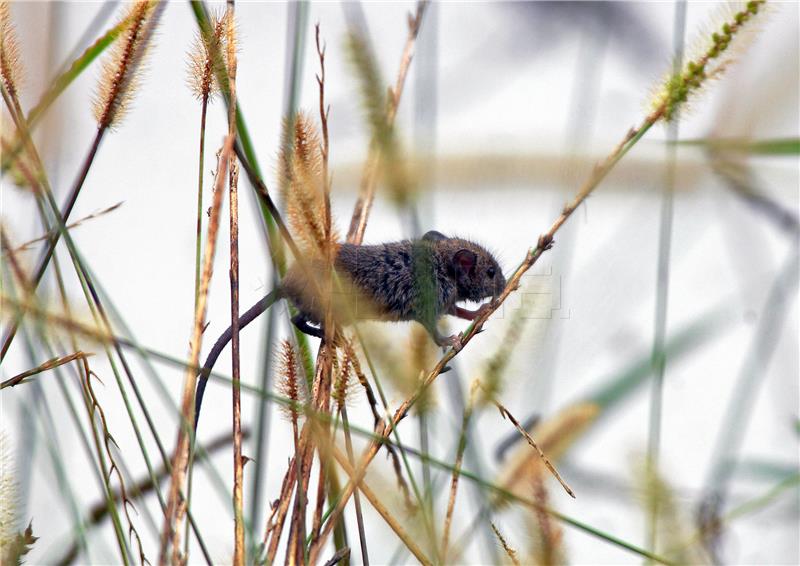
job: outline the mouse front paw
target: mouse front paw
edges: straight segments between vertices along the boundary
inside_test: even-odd
[[[444,348],[449,347],[453,348],[455,352],[459,352],[463,347],[461,334],[455,335],[443,337],[439,340],[439,346]]]

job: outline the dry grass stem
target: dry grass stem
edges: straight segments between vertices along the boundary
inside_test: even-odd
[[[46,371],[63,365],[79,359],[81,359],[94,355],[90,353],[88,354],[81,351],[78,351],[68,355],[56,357],[49,360],[32,369],[28,370],[0,383],[0,390],[9,387],[13,387],[22,383],[29,377],[33,376]]]
[[[166,564],[169,546],[173,544],[173,562],[178,562],[174,553],[180,553],[179,537],[180,524],[185,508],[185,503],[181,494],[188,461],[189,438],[194,417],[194,396],[197,379],[197,371],[207,308],[208,291],[212,274],[216,243],[220,220],[220,212],[230,157],[233,151],[233,138],[228,136],[220,153],[216,172],[214,196],[207,234],[200,290],[195,312],[191,342],[190,363],[184,377],[181,411],[183,421],[179,427],[173,461],[167,508],[161,535],[161,545],[159,562],[162,566]]]
[[[504,406],[494,399],[493,402],[500,412],[501,415],[511,421],[515,427],[525,439],[529,445],[537,451],[544,464],[551,473],[557,480],[571,497],[575,498],[574,492],[562,478],[556,469],[549,460],[539,446],[525,429]]]
[[[96,426],[96,419],[98,419],[103,438],[103,444],[110,466],[107,470],[103,467],[103,471],[105,483],[109,487],[112,474],[116,475],[119,496],[128,527],[127,532],[128,538],[136,542],[141,566],[149,562],[145,557],[142,542],[130,515],[130,509],[135,507],[127,494],[125,482],[113,450],[112,445],[118,450],[120,449],[109,430],[104,410],[98,401],[91,384],[92,378],[99,379],[95,373],[91,371],[86,356],[80,358],[82,369],[82,384],[91,422],[92,431],[96,438],[97,431]],[[109,505],[114,505],[113,492],[108,491]]]
[[[497,538],[506,554],[511,561],[514,566],[522,566],[517,555],[517,551],[511,547],[510,547],[505,538],[494,523],[491,523],[491,527],[496,537]]]
[[[240,366],[239,329],[239,295],[238,192],[238,169],[235,152],[230,152],[229,157],[229,204],[230,226],[230,271],[231,321],[232,337],[231,341],[232,363],[232,423],[233,445],[233,496],[234,518],[234,548],[233,565],[244,566],[245,554],[243,500],[243,474],[244,462],[242,453]],[[228,136],[235,146],[237,133],[236,120],[237,94],[236,90],[237,76],[235,5],[234,0],[228,0],[225,18],[225,42],[229,92]]]
[[[412,554],[423,564],[428,565],[434,564],[424,553],[400,524],[388,509],[383,505],[378,497],[367,485],[363,477],[356,480],[355,472],[348,459],[337,447],[333,446],[333,456],[340,465],[350,477],[352,481],[358,481],[358,489],[368,500],[373,507],[397,536],[402,540]],[[309,562],[313,564],[314,560],[310,557]]]
[[[100,210],[99,210],[81,218],[67,225],[66,224],[66,229],[72,229],[81,226],[89,221],[110,213],[118,209],[123,204],[123,200],[111,206]],[[57,233],[56,229],[50,231],[46,234],[25,242],[15,247],[12,251],[17,252],[28,251],[34,244],[51,239]]]
[[[441,556],[442,560],[446,562],[449,542],[449,538],[454,510],[457,491],[463,458],[467,443],[467,433],[469,422],[471,418],[474,406],[474,400],[477,382],[471,389],[471,394],[470,399],[464,411],[463,415],[460,435],[455,464],[453,468],[451,482],[449,499],[446,511],[442,539],[442,547]]]

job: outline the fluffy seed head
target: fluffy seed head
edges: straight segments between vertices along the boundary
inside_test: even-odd
[[[115,42],[109,55],[103,62],[101,75],[94,99],[93,110],[99,128],[112,128],[119,125],[127,110],[141,78],[142,64],[152,31],[152,17],[157,4],[149,0],[141,0],[133,3],[121,21],[128,22],[127,28]]]
[[[765,11],[766,0],[751,0],[735,12],[726,7],[722,24],[717,26],[714,31],[705,33],[696,45],[701,47],[691,46],[688,51],[689,55],[688,60],[680,71],[670,73],[660,86],[654,100],[654,110],[662,113],[665,120],[670,121],[692,96],[701,91],[711,80],[719,78],[733,61],[733,54],[737,49],[741,49],[747,38],[752,36],[748,31],[753,30],[753,20]]]
[[[325,235],[324,209],[324,186],[320,137],[312,118],[304,113],[299,113],[295,118],[293,126],[293,148],[282,153],[279,173],[282,177],[279,182],[279,186],[283,187],[283,197],[285,201],[290,225],[294,234],[309,253],[316,256],[322,255],[328,242]],[[336,230],[332,228],[330,241],[331,245],[339,239]]]
[[[5,86],[12,98],[16,96],[22,75],[22,71],[19,54],[19,46],[15,29],[11,20],[10,7],[7,2],[0,2],[0,75]]]
[[[226,31],[228,17],[226,12],[212,14],[209,33],[205,34],[200,31],[196,33],[192,47],[188,54],[188,84],[196,98],[213,97],[219,93],[221,88],[218,79],[218,73],[223,74],[227,72],[225,66],[224,55],[227,50],[229,35]]]
[[[288,340],[284,340],[278,353],[278,369],[280,377],[278,384],[279,389],[282,395],[293,402],[291,405],[281,406],[281,410],[293,422],[297,420],[300,414],[299,405],[303,404],[306,397],[305,392],[305,388],[301,382],[301,369],[297,355],[292,345]]]

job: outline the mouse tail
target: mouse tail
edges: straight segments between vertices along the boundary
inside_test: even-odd
[[[233,332],[232,327],[228,327],[214,344],[205,361],[202,368],[199,372],[199,379],[197,385],[195,399],[195,415],[194,428],[196,432],[204,393],[209,377],[214,365],[224,349],[231,340]],[[241,330],[263,313],[278,300],[282,298],[283,294],[281,288],[276,288],[264,297],[239,317],[239,330]]]

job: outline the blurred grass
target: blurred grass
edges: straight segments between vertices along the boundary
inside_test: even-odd
[[[127,398],[127,387],[132,388],[151,435],[158,446],[163,470],[169,469],[169,459],[156,431],[163,424],[153,422],[151,409],[136,385],[139,372],[131,369],[121,348],[133,347],[170,415],[180,416],[163,383],[151,363],[158,360],[180,366],[185,362],[142,347],[125,326],[110,297],[103,293],[99,278],[89,270],[65,227],[52,195],[46,191],[40,204],[45,232],[51,230],[49,222],[55,223],[52,233],[62,237],[69,253],[88,308],[93,311],[96,327],[110,333],[119,327],[122,336],[105,345],[105,353],[139,445],[139,451],[123,451],[120,469],[137,462],[140,452],[162,508],[165,503],[157,487],[161,471],[155,471],[136,420],[134,404]],[[429,527],[423,530],[436,548],[436,522],[442,497],[437,487],[456,470],[461,477],[468,480],[490,499],[499,496],[534,510],[543,511],[537,499],[516,492],[501,481],[493,483],[485,479],[483,474],[461,468],[460,456],[466,454],[468,464],[470,451],[482,448],[480,431],[467,426],[466,419],[454,453],[455,463],[437,460],[434,454],[443,452],[442,446],[451,444],[441,426],[443,418],[434,414],[420,419],[420,450],[401,442],[398,430],[393,427],[393,439],[383,438],[351,421],[346,427],[364,440],[378,440],[399,450],[405,473],[424,512],[420,517]],[[600,418],[612,415],[653,375],[650,357],[642,356],[570,405],[561,413],[545,419],[534,431],[534,437],[544,445],[542,438],[551,442],[546,451],[552,457],[561,456],[585,433],[599,429]],[[439,177],[467,192],[478,186],[537,182],[561,177],[566,161],[558,154],[532,154],[521,151],[515,154],[497,155],[453,155],[436,158],[435,165]],[[74,481],[54,438],[67,436],[67,432],[56,427],[47,403],[52,380],[36,379],[27,387],[36,399],[44,435],[39,434],[48,450],[58,485],[72,521],[71,531],[82,553],[81,559],[95,558],[94,551],[86,537],[86,523],[73,489]],[[66,402],[70,403],[69,382],[63,371],[77,350],[50,338],[62,336],[52,321],[46,322],[34,313],[24,311],[25,323],[22,334],[29,353],[29,370],[17,374],[23,378],[51,369]],[[260,404],[256,441],[257,451],[263,449],[258,458],[249,518],[255,529],[260,528],[259,519],[266,465],[283,458],[266,444],[269,429],[266,425],[269,408],[273,402],[285,405],[288,401],[269,392],[270,350],[275,330],[274,312],[271,314],[260,387],[242,386],[257,399],[265,399],[270,402]],[[727,326],[723,321],[724,308],[703,314],[667,340],[663,348],[655,343],[652,354],[676,360],[713,344]],[[61,74],[27,115],[32,129],[36,121],[67,88],[121,32],[114,27],[77,58],[68,70]],[[795,138],[769,140],[722,140],[706,139],[690,140],[678,143],[707,150],[740,152],[746,155],[779,156],[796,156],[800,150],[800,142]],[[595,526],[548,508],[543,510],[549,515],[590,535],[599,541],[607,542],[649,559],[666,562],[674,556],[670,551],[657,555]],[[658,158],[626,158],[608,188],[615,190],[638,189],[642,178],[654,178],[663,164]],[[402,175],[391,178],[398,171],[392,168],[387,178],[395,188],[402,185],[404,191],[434,166],[432,159],[402,160],[393,140],[384,150],[393,164],[407,166]],[[681,165],[675,172],[676,191],[699,190],[708,171],[707,156],[687,152],[691,159],[681,159]],[[797,485],[797,476],[790,475],[767,493],[721,516],[723,523],[745,515],[772,502]],[[764,316],[772,326],[760,328],[754,340],[754,354],[746,360],[742,372],[743,377],[756,372],[768,356],[759,340],[775,340],[783,333],[774,316]],[[99,447],[93,452],[75,408],[71,406],[72,416],[89,462],[107,497],[114,491],[104,472],[109,463],[102,464],[103,454]],[[290,50],[291,62],[288,74],[288,114],[293,113],[299,93],[302,42],[298,27]],[[263,222],[277,270],[281,271],[284,260],[282,245],[270,212],[260,198]],[[257,181],[263,178],[240,108],[237,117],[242,137],[241,154]],[[389,399],[394,392],[383,387],[369,356],[367,360],[382,401],[383,409],[390,415]],[[3,304],[15,312],[15,301],[5,301],[6,297],[20,291],[5,272],[3,278]],[[212,484],[224,506],[229,506],[226,479],[212,473]],[[423,465],[423,490],[418,487],[408,456],[418,457]],[[348,185],[348,174],[354,179],[362,173],[343,167],[336,170],[337,184]],[[308,375],[314,374],[306,336],[296,334],[305,355]],[[194,1],[191,8],[201,28],[207,20],[204,4]],[[408,365],[413,354],[393,343],[385,348],[397,349],[396,358]],[[474,520],[484,527],[490,523],[491,510],[479,509]],[[121,526],[117,507],[112,496],[107,508],[115,518],[118,542]],[[502,342],[508,349],[502,362],[507,362],[518,348],[509,335]],[[741,435],[748,419],[744,418],[725,428],[731,434]],[[591,167],[591,159],[575,160],[570,157],[570,165],[587,173]],[[408,368],[389,365],[380,369],[386,380]],[[197,527],[192,524],[206,559],[211,563],[211,558]],[[771,295],[765,310],[782,307],[786,301],[774,301]],[[118,559],[129,560],[130,551],[121,544]],[[338,489],[330,492],[328,504],[333,507],[338,500]],[[752,386],[739,386],[737,395],[752,393]],[[257,533],[248,533],[253,556]],[[379,127],[373,133],[373,138],[388,139]],[[731,458],[717,459],[717,467],[730,464]],[[11,153],[4,152],[3,169],[7,169]],[[324,413],[309,415],[323,420],[332,418]],[[419,226],[419,211],[410,213]],[[737,450],[742,441],[732,441],[732,449]],[[345,551],[341,537],[335,545]],[[91,544],[102,548],[104,541],[96,544],[93,536]],[[377,100],[382,96],[375,90],[373,98]],[[143,518],[149,522],[150,507]],[[129,385],[124,383],[121,373],[125,373]],[[731,408],[740,407],[741,403],[732,402]],[[785,269],[797,266],[796,260]],[[41,360],[52,360],[49,365]],[[454,535],[453,540],[462,540]]]

